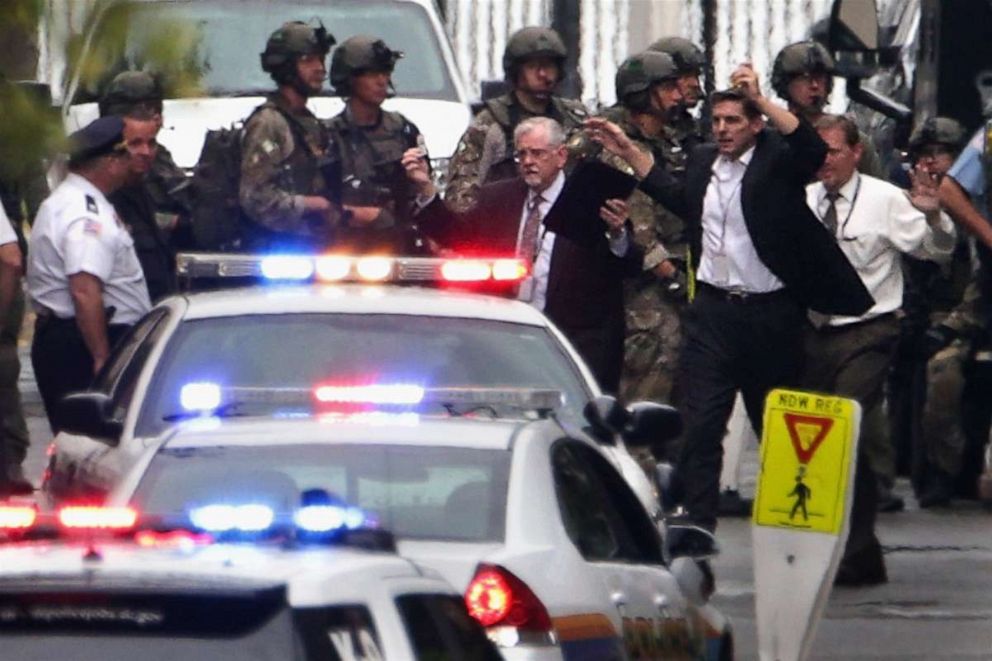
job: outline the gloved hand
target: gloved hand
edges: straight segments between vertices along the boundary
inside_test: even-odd
[[[956,330],[948,326],[942,324],[938,324],[928,329],[924,334],[920,342],[920,356],[925,359],[928,360],[938,352],[952,343],[959,335]]]

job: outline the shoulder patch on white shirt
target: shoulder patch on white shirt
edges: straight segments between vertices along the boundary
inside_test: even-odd
[[[85,195],[86,207],[87,211],[94,213],[98,213],[98,209],[96,201],[91,195]]]

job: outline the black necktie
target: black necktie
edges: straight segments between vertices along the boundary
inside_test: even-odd
[[[836,237],[838,225],[836,202],[840,195],[839,193],[832,192],[828,192],[825,198],[829,201],[829,205],[823,216],[823,223],[832,236]]]

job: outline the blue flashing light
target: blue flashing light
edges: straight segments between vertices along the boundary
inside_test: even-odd
[[[294,514],[294,522],[298,528],[306,532],[317,533],[325,533],[343,528],[356,529],[363,527],[366,523],[367,519],[364,511],[359,508],[325,504],[315,504],[301,507]]]
[[[263,277],[270,280],[307,280],[313,277],[315,268],[313,258],[295,255],[271,255],[265,257],[261,260],[260,269]]]
[[[196,382],[184,385],[180,392],[180,403],[183,409],[190,411],[200,411],[207,412],[215,410],[220,406],[222,397],[221,389],[218,384],[206,382]]]
[[[207,532],[226,532],[235,530],[245,532],[259,532],[269,529],[273,524],[275,517],[273,510],[266,505],[256,504],[233,505],[227,504],[213,504],[192,509],[189,513],[190,522],[196,527]]]

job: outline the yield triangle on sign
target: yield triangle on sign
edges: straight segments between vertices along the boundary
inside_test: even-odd
[[[785,412],[784,417],[794,450],[801,464],[807,464],[810,460],[831,429],[834,423],[832,418],[798,414]]]

